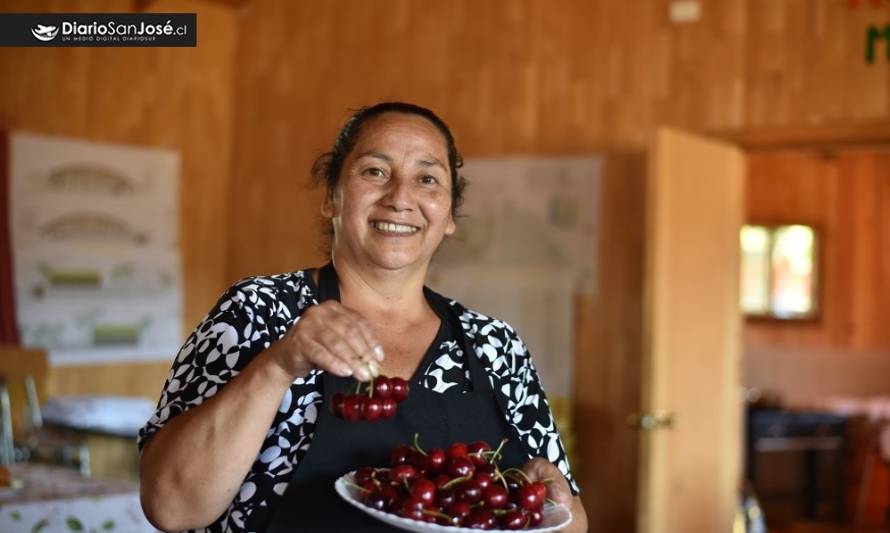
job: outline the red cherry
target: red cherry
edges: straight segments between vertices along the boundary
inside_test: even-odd
[[[483,500],[487,506],[492,509],[501,509],[508,503],[508,491],[503,485],[497,484],[492,484],[484,489]]]
[[[393,509],[397,503],[400,503],[402,498],[401,494],[397,488],[391,485],[385,486],[380,489],[380,495],[385,499],[387,509]]]
[[[333,395],[331,404],[332,412],[336,416],[342,418],[343,416],[346,397],[343,393],[338,392]]]
[[[496,520],[494,515],[489,509],[479,508],[471,512],[464,522],[464,527],[479,529],[493,529],[496,525]]]
[[[528,511],[529,519],[529,527],[536,527],[540,525],[543,521],[543,512],[541,508]]]
[[[435,477],[434,482],[437,489],[442,489],[447,483],[451,481],[451,477],[444,473],[440,473]]]
[[[368,397],[364,401],[363,419],[367,421],[375,421],[381,416],[382,410],[382,406],[381,399],[377,397]]]
[[[519,530],[524,529],[530,522],[530,518],[527,512],[523,509],[516,509],[503,514],[500,518],[500,524],[503,529],[510,530]]]
[[[360,395],[351,395],[346,397],[343,408],[343,418],[351,423],[359,420],[362,418],[365,402],[364,404],[365,397]]]
[[[394,467],[395,466],[408,463],[409,457],[411,450],[408,446],[399,446],[392,450],[390,457],[390,465]]]
[[[448,451],[448,455],[449,459],[454,459],[467,456],[467,447],[465,443],[458,442],[451,445]]]
[[[482,470],[477,468],[477,469],[473,478],[479,485],[482,490],[487,489],[493,483],[494,479],[494,474],[491,472]]]
[[[367,481],[371,480],[375,477],[375,473],[374,469],[367,467],[363,467],[358,469],[354,475],[355,483],[360,485]]]
[[[432,473],[436,473],[442,470],[445,466],[447,461],[447,457],[444,451],[438,448],[434,448],[427,452],[425,466],[428,471]]]
[[[409,384],[403,379],[398,377],[394,377],[390,379],[392,390],[391,395],[396,402],[400,403],[406,399],[408,395],[409,389]]]
[[[384,376],[380,376],[375,379],[373,387],[374,389],[374,395],[382,399],[390,397],[392,391],[392,387],[390,378]]]
[[[364,503],[370,507],[379,510],[385,510],[387,507],[387,501],[385,497],[380,490],[376,490],[371,492],[366,495],[364,499]]]
[[[491,447],[484,441],[476,441],[468,446],[468,455],[477,467],[482,466],[488,462],[488,458],[483,452],[491,451]]]
[[[419,499],[423,502],[425,507],[431,506],[435,502],[436,489],[435,484],[427,478],[418,478],[413,483],[411,487],[410,497]]]
[[[448,466],[448,474],[454,478],[463,477],[470,477],[475,473],[475,468],[472,462],[467,457],[453,459]]]
[[[416,520],[423,520],[423,511],[424,507],[423,502],[415,498],[409,498],[401,504],[398,512],[399,516]]]
[[[386,420],[392,419],[396,413],[397,404],[395,400],[391,397],[381,399],[381,411],[380,418]]]
[[[444,487],[438,487],[436,494],[436,503],[442,507],[446,508],[454,504],[457,500],[454,488],[452,487],[442,488]]]
[[[473,504],[482,500],[483,492],[478,483],[471,479],[460,483],[457,487],[456,491],[458,500]]]
[[[463,520],[469,515],[472,509],[471,505],[465,502],[458,501],[451,505],[446,507],[446,514],[459,517]]]
[[[535,482],[533,483],[529,483],[519,488],[518,493],[518,501],[521,507],[525,508],[527,510],[531,510],[539,508],[543,505],[546,495],[546,486],[542,483]]]
[[[400,464],[393,467],[390,474],[392,480],[401,483],[401,482],[415,478],[417,475],[416,469],[412,466],[408,464]]]

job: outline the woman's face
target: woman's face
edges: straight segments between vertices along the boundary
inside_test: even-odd
[[[432,123],[416,115],[391,112],[383,114],[365,123],[352,150],[344,161],[337,187],[324,203],[321,213],[331,220],[334,228],[334,247],[338,257],[347,257],[363,267],[374,267],[396,270],[408,268],[425,268],[445,235],[451,235],[455,230],[451,209],[451,181],[445,138]]]

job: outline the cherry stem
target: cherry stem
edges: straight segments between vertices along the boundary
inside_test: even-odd
[[[415,432],[414,439],[414,448],[425,456],[428,455],[422,448],[419,444],[419,434]]]
[[[449,488],[454,485],[460,482],[468,480],[472,477],[470,476],[461,476],[463,477],[458,477],[453,479],[449,481],[443,485],[443,488]]]
[[[355,389],[353,394],[358,394],[360,390],[361,384],[361,382],[360,381],[356,381],[356,384]]]
[[[497,449],[492,452],[491,457],[489,460],[489,464],[494,464],[499,456],[500,456],[500,452],[501,450],[508,440],[509,439],[503,438],[505,439],[502,439]]]
[[[527,483],[531,483],[533,482],[528,476],[525,472],[520,469],[516,468],[510,468],[504,471],[505,475],[509,473],[515,472],[519,474],[521,476],[521,480],[523,480]]]
[[[554,505],[560,505],[556,501],[550,498],[545,498],[545,501],[550,503]]]
[[[369,493],[371,492],[371,490],[364,488],[347,479],[345,482],[348,485],[364,492]]]
[[[374,383],[376,378],[372,378],[368,386],[368,394],[369,398],[373,398],[374,387]]]

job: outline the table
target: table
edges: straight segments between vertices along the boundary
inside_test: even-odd
[[[834,511],[835,520],[842,524],[846,518],[845,492],[846,484],[847,416],[823,412],[750,409],[748,413],[746,452],[746,476],[757,490],[756,453],[795,452],[804,454],[802,477],[803,481],[803,510],[806,517],[811,519],[816,518],[816,509],[819,498],[818,485],[818,463],[820,453],[829,452],[837,455],[833,487]],[[761,501],[765,499],[763,494],[759,494]]]
[[[140,506],[138,485],[132,481],[83,478],[75,470],[41,464],[21,463],[8,467],[14,478],[23,480],[24,486],[18,490],[0,489],[0,531],[7,533],[29,533],[35,531],[46,533],[81,531],[141,533],[153,533],[157,531],[146,519]]]

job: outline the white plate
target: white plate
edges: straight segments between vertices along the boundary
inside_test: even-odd
[[[347,502],[362,511],[390,525],[406,530],[422,533],[476,533],[479,529],[474,529],[434,524],[401,517],[393,514],[368,507],[360,501],[359,490],[354,485],[353,471],[342,476],[335,482],[335,491]],[[562,529],[572,521],[571,511],[560,505],[555,505],[548,502],[543,509],[543,522],[538,527],[521,530],[539,533],[554,531]],[[493,529],[488,531],[507,531],[505,530]]]

